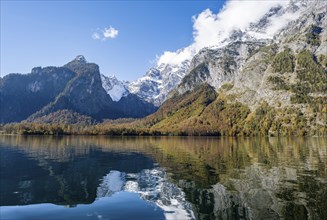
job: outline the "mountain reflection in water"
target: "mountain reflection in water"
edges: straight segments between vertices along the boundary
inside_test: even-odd
[[[327,219],[327,140],[320,138],[295,139],[261,138],[181,138],[177,137],[143,138],[75,137],[44,137],[0,136],[1,164],[0,188],[1,196],[1,212],[10,206],[49,203],[73,207],[83,204],[93,204],[102,198],[111,197],[128,193],[137,194],[141,199],[158,208],[163,213],[154,215],[157,218],[213,219]]]

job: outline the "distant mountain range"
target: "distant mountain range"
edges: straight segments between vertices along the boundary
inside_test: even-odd
[[[85,115],[90,117],[96,121],[101,121],[104,119],[111,119],[132,117],[133,118],[143,117],[154,112],[157,108],[152,104],[142,100],[138,96],[121,90],[125,88],[123,84],[116,80],[105,77],[100,75],[99,68],[96,64],[87,62],[83,56],[79,55],[72,61],[61,67],[47,67],[43,68],[39,67],[33,68],[31,74],[9,74],[2,78],[0,84],[0,95],[1,105],[0,107],[1,123],[18,122],[23,120],[32,121],[40,121],[40,118],[47,118],[47,122],[51,122],[57,118],[50,119],[49,115],[55,115],[61,118],[63,123],[68,123],[72,121],[67,118]],[[74,112],[79,114],[70,114]]]
[[[238,135],[243,134],[269,134],[274,135],[292,133],[310,134],[327,133],[327,1],[312,1],[294,0],[282,5],[272,7],[259,19],[253,22],[244,30],[235,29],[219,40],[217,45],[203,48],[197,51],[188,47],[177,50],[176,54],[188,52],[184,59],[171,63],[160,62],[143,76],[134,82],[122,82],[113,76],[109,77],[100,74],[97,64],[87,63],[84,57],[80,56],[62,67],[34,68],[29,75],[10,74],[1,79],[0,91],[1,105],[1,123],[25,120],[34,121],[60,110],[68,109],[71,117],[72,112],[100,121],[107,118],[142,117],[154,113],[133,125],[166,133],[173,132],[179,133],[220,134]]]

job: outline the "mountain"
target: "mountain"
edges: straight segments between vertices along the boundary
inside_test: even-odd
[[[217,94],[214,88],[207,84],[200,85],[192,91],[188,91],[181,95],[177,94],[170,98],[162,104],[158,111],[142,120],[138,126],[143,127],[149,127],[153,131],[157,132],[160,134],[172,134],[179,135],[192,134],[196,134],[201,131],[203,131],[207,134],[214,134],[210,133],[199,124],[199,117],[207,107],[217,98]]]
[[[250,23],[247,27],[235,28],[229,32],[222,29],[212,30],[212,33],[217,33],[216,44],[196,49],[194,45],[183,48],[175,52],[176,57],[183,57],[183,59],[176,58],[173,62],[170,60],[158,61],[156,66],[152,68],[142,77],[130,84],[129,90],[144,100],[153,103],[159,107],[169,96],[168,94],[182,82],[178,89],[182,92],[188,90],[188,80],[183,77],[189,74],[188,78],[192,78],[189,73],[194,74],[195,67],[204,62],[210,62],[207,64],[210,73],[206,76],[203,75],[195,80],[200,83],[205,81],[216,88],[236,77],[244,62],[260,47],[276,42],[276,38],[283,33],[283,30],[288,31],[288,24],[295,21],[304,14],[308,14],[316,8],[324,5],[325,1],[314,1],[292,0],[277,3],[270,7],[264,15]],[[207,12],[205,16],[209,16]]]
[[[283,9],[272,9],[261,19],[255,24],[250,24],[250,34],[254,28],[258,32],[263,32],[269,24],[262,22],[267,21],[267,17],[272,17],[277,16],[271,12],[276,12],[278,18],[291,11],[294,14],[302,16],[287,24],[278,32],[273,36],[273,40],[268,40],[264,43],[258,40],[254,41],[253,38],[246,38],[240,37],[237,41],[231,42],[226,46],[218,48],[205,48],[192,58],[191,69],[177,89],[179,93],[183,93],[199,84],[206,82],[218,90],[225,83],[231,83],[235,84],[234,92],[237,88],[241,88],[245,91],[258,91],[258,99],[262,98],[262,90],[267,90],[270,86],[262,83],[264,79],[270,77],[271,73],[281,73],[281,67],[277,68],[277,70],[269,69],[271,64],[273,68],[279,63],[283,63],[287,57],[282,56],[288,56],[292,57],[292,68],[286,72],[294,72],[293,76],[298,72],[294,66],[298,63],[296,59],[296,55],[307,52],[311,55],[317,65],[323,65],[319,68],[326,68],[318,59],[323,60],[326,54],[326,2],[318,1],[304,2],[306,1],[291,1],[289,5]],[[265,101],[272,103],[277,101],[267,97]],[[247,36],[248,32],[242,35]],[[270,93],[275,91],[274,88]],[[275,57],[275,61],[271,62]]]
[[[88,63],[84,57],[80,55],[73,60],[62,67],[58,67],[34,68],[30,74],[10,74],[1,79],[0,89],[1,107],[1,123],[16,122],[27,119],[27,121],[42,121],[43,118],[47,122],[56,122],[55,118],[48,116],[61,115],[61,118],[66,118],[70,120],[62,122],[76,121],[77,118],[90,117],[98,121],[105,119],[110,119],[132,117],[143,117],[157,110],[153,105],[142,100],[135,95],[126,93],[118,94],[116,88],[124,85],[116,80],[117,85],[113,85],[109,88],[108,82],[110,82],[100,75],[98,64]],[[118,95],[123,96],[118,101]],[[74,121],[71,117],[77,117]],[[71,111],[77,113],[72,115]],[[93,120],[86,119],[89,122]]]
[[[286,47],[290,47],[296,52],[306,49],[313,51],[317,50],[316,55],[322,54],[326,54],[326,47],[323,35],[321,44],[314,46],[320,46],[316,48],[311,47],[312,43],[307,40],[310,31],[309,29],[313,27],[317,27],[321,29],[326,29],[325,19],[324,17],[326,2],[320,1],[311,1],[309,2],[297,0],[299,1],[290,1],[288,5],[271,8],[263,17],[256,22],[251,23],[245,31],[235,30],[231,34],[227,39],[221,41],[221,44],[200,50],[193,58],[191,62],[189,74],[184,78],[182,83],[178,86],[178,90],[182,93],[191,88],[190,83],[195,85],[204,82],[208,83],[217,89],[221,87],[226,82],[238,82],[247,65],[249,64],[249,59],[255,54],[259,55],[258,50],[263,47],[269,45],[271,46],[272,53],[281,51]],[[208,70],[207,74],[198,74],[197,66],[206,66]],[[274,33],[270,30],[275,23],[279,23],[278,25],[281,30]],[[253,77],[246,77],[251,81],[258,79],[253,74]],[[290,22],[285,22],[285,18],[292,18]],[[279,45],[275,48],[273,45]],[[301,35],[303,39],[299,39]],[[265,62],[260,62],[261,65]]]
[[[189,67],[190,62],[189,60],[185,60],[178,65],[173,65],[165,63],[159,64],[155,67],[150,69],[145,75],[129,85],[129,89],[131,93],[135,94],[145,101],[152,103],[157,106],[160,106],[166,99],[168,94],[180,83],[182,79],[186,74]]]
[[[130,83],[126,81],[122,81],[118,80],[115,76],[110,76],[108,77],[102,74],[101,73],[102,86],[115,103],[118,109],[124,112],[124,114],[128,115],[135,118],[143,117],[152,113],[158,109],[154,105],[142,99],[136,95],[130,92],[128,87]]]
[[[164,134],[219,135],[323,135],[327,135],[327,13],[327,3],[323,1],[291,1],[287,6],[271,9],[257,22],[251,24],[247,32],[236,32],[232,33],[235,38],[229,38],[227,44],[220,45],[204,48],[195,55],[190,63],[188,72],[177,87],[173,89],[157,112],[147,117],[139,126],[146,127],[155,133]],[[282,28],[272,36],[268,36],[266,31],[274,20],[284,16],[294,15],[291,21],[284,23]],[[254,39],[252,30],[256,31],[266,38]]]
[[[0,123],[15,122],[23,120],[43,107],[56,98],[64,89],[67,83],[75,77],[76,73],[64,67],[44,67],[46,68],[37,67],[32,69],[31,74],[10,74],[0,79]]]
[[[226,31],[218,29],[213,31],[219,34],[215,44],[196,49],[193,44],[174,53],[168,53],[168,58],[160,59],[155,67],[150,69],[144,76],[132,83],[122,82],[114,77],[101,76],[97,65],[87,63],[84,57],[78,57],[63,67],[65,71],[72,72],[71,79],[67,79],[67,84],[58,95],[48,96],[54,99],[28,119],[34,120],[59,110],[67,109],[97,119],[125,117],[141,117],[153,113],[143,119],[131,122],[125,120],[118,122],[109,121],[103,125],[107,134],[119,134],[124,131],[134,134],[197,135],[327,135],[327,1],[313,1],[293,0],[274,3],[261,17],[249,23],[246,27],[230,29]],[[1,99],[9,96],[12,86],[5,77],[1,82]],[[32,86],[33,90],[37,90],[38,86]],[[175,56],[175,60],[167,59]],[[100,132],[101,124],[96,132]],[[210,12],[205,11],[207,17]],[[3,91],[4,84],[7,89]]]
[[[190,70],[186,76],[182,79],[181,83],[177,86],[177,90],[181,93],[191,90],[195,86],[201,84],[205,82],[216,88],[220,88],[225,82],[229,82],[234,80],[237,76],[241,68],[247,60],[249,56],[253,55],[254,52],[265,45],[263,42],[249,41],[244,42],[240,41],[235,41],[223,47],[219,48],[205,48],[199,51],[193,58],[190,65]]]

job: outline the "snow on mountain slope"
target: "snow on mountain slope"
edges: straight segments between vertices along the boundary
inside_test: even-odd
[[[129,93],[128,86],[128,82],[123,81],[119,81],[115,76],[109,76],[109,77],[102,74],[101,75],[102,87],[104,88],[107,93],[108,94],[109,94],[112,99],[112,100],[117,102],[123,97],[128,95]]]
[[[158,106],[166,99],[167,94],[179,84],[182,78],[186,75],[190,62],[190,60],[184,60],[183,62],[177,65],[172,65],[163,63],[159,65],[155,68],[151,68],[145,75],[129,85],[129,89],[131,93],[133,93],[137,95],[144,100]]]

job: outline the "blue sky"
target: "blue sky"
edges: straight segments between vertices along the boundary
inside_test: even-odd
[[[1,76],[11,73],[28,73],[34,66],[61,66],[80,54],[84,55],[88,61],[97,63],[100,67],[100,71],[106,75],[115,75],[120,79],[133,81],[144,74],[153,65],[156,55],[160,56],[164,51],[173,51],[189,45],[193,42],[193,27],[192,16],[196,15],[208,8],[216,14],[222,7],[225,1],[110,1],[1,1]],[[108,31],[106,40],[93,39],[92,35],[96,32],[103,38],[103,30],[110,27],[114,28],[118,33]]]

